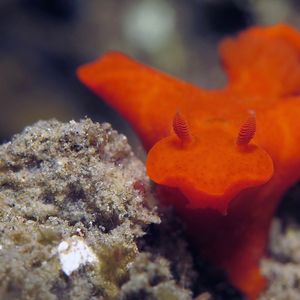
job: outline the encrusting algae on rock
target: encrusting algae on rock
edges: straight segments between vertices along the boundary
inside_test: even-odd
[[[74,121],[64,124],[57,121],[41,121],[26,129],[20,134],[13,137],[12,141],[0,146],[0,299],[75,299],[123,299],[120,292],[126,293],[126,299],[134,299],[134,289],[130,284],[133,274],[131,270],[142,258],[147,263],[150,254],[140,252],[137,241],[142,238],[148,225],[160,223],[154,199],[150,191],[149,181],[145,174],[144,165],[134,156],[125,136],[119,134],[106,123],[101,125],[86,119],[78,123]],[[177,285],[171,274],[168,263],[159,271],[168,274],[162,278],[157,275],[156,284],[139,288],[150,290],[163,282],[175,299],[191,299],[191,293]],[[150,292],[156,297],[150,299],[171,299],[167,297],[158,297],[154,290]],[[121,288],[125,283],[127,288]],[[155,257],[159,261],[163,258]],[[180,298],[176,294],[185,296]]]

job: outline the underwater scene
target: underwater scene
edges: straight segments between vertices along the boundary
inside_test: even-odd
[[[9,300],[300,300],[300,2],[293,0],[192,0],[188,1],[150,0],[1,0],[0,5],[0,244],[0,299]]]

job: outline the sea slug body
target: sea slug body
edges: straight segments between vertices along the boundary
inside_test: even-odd
[[[201,254],[217,266],[226,271],[232,283],[246,294],[249,299],[256,299],[266,283],[260,272],[259,263],[266,250],[266,244],[270,222],[283,193],[300,178],[300,73],[300,32],[286,25],[280,24],[269,27],[252,27],[233,38],[227,38],[220,45],[221,59],[228,78],[228,84],[220,89],[206,90],[174,78],[135,61],[123,54],[116,52],[110,52],[94,62],[82,66],[77,70],[80,80],[128,120],[140,137],[148,153],[146,165],[148,175],[156,183],[161,199],[175,206],[188,227],[189,232]],[[184,148],[182,144],[192,138],[192,142]],[[248,114],[250,110],[255,111],[256,115]]]

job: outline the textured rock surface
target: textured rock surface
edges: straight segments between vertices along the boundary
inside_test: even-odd
[[[191,296],[189,292],[183,289],[179,290],[170,272],[170,265],[168,261],[161,257],[156,257],[148,253],[139,255],[132,265],[130,272],[130,280],[125,284],[122,287],[120,299],[142,299],[146,300],[155,299],[190,300]]]
[[[133,154],[124,136],[111,129],[109,124],[98,124],[86,119],[78,123],[72,121],[64,125],[56,120],[45,122],[41,121],[26,129],[19,135],[14,136],[11,142],[0,146],[0,299],[93,299],[134,299],[135,292],[133,286],[137,285],[139,291],[146,290],[152,296],[148,299],[190,299],[190,293],[176,285],[170,270],[170,265],[175,263],[149,253],[140,254],[137,242],[145,233],[147,225],[160,223],[143,165]],[[68,255],[75,255],[78,266],[69,266]],[[173,295],[185,295],[180,298],[169,298]],[[125,296],[120,296],[120,287]],[[133,278],[139,279],[132,285]],[[62,251],[67,251],[63,256]]]
[[[300,225],[295,221],[289,220],[275,219],[273,222],[270,235],[270,258],[262,260],[262,268],[263,272],[269,281],[269,287],[260,298],[260,300],[296,300],[300,299]]]

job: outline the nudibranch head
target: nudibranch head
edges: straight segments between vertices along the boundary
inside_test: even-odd
[[[258,186],[267,182],[271,177],[273,173],[273,163],[271,158],[267,152],[255,144],[249,143],[255,132],[255,116],[251,115],[242,126],[237,139],[237,126],[232,129],[224,128],[219,124],[214,124],[201,128],[194,125],[200,122],[189,122],[190,128],[186,127],[187,123],[182,116],[176,114],[173,123],[182,124],[177,128],[177,124],[174,128],[175,133],[157,142],[149,151],[146,164],[149,177],[156,183],[170,187],[178,188],[187,198],[189,206],[195,208],[211,208],[216,209],[223,213],[226,213],[229,203],[238,193],[247,188]],[[237,140],[239,144],[248,143],[242,152],[240,148],[236,143]],[[192,143],[181,143],[188,137],[193,137]]]

